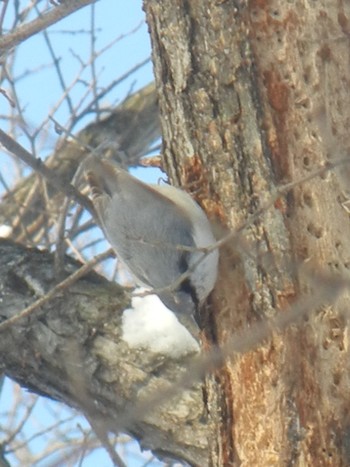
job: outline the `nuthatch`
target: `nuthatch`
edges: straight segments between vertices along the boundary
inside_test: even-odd
[[[218,266],[218,252],[216,248],[209,252],[203,251],[215,242],[210,224],[204,212],[199,206],[186,192],[169,185],[148,185],[135,178],[112,162],[91,155],[86,162],[85,170],[92,192],[93,202],[105,234],[118,256],[130,270],[140,284],[152,288],[164,304],[179,317],[190,314],[192,319],[201,303],[205,300],[215,285]],[[183,280],[178,279],[184,275]]]

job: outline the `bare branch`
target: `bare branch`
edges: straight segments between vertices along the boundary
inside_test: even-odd
[[[73,185],[64,183],[60,180],[54,172],[50,169],[39,159],[34,158],[30,153],[13,139],[0,129],[0,141],[5,148],[29,166],[38,173],[42,175],[51,185],[68,196],[73,198],[88,210],[94,216],[94,209],[92,204],[89,199],[83,196]]]
[[[39,17],[27,24],[22,25],[7,35],[0,37],[0,52],[7,52],[14,47],[25,40],[64,18],[76,11],[86,6],[95,2],[97,0],[71,0],[67,1],[64,1]]]
[[[87,263],[64,280],[59,283],[51,290],[43,296],[26,308],[19,313],[12,317],[1,323],[0,324],[0,332],[4,331],[24,318],[28,317],[36,310],[44,305],[48,302],[55,296],[69,287],[86,274],[94,268],[97,264],[105,259],[110,256],[112,250],[108,250],[108,251],[97,256]]]

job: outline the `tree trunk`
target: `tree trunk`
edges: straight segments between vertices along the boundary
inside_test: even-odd
[[[169,174],[175,182],[192,192],[221,230],[240,231],[222,248],[220,278],[209,308],[206,329],[207,345],[224,345],[237,330],[247,333],[252,343],[250,350],[230,358],[207,379],[207,409],[214,424],[210,456],[212,465],[280,466],[291,465],[350,465],[348,398],[350,393],[347,312],[349,305],[347,282],[349,278],[350,228],[348,213],[344,206],[348,166],[344,161],[334,170],[330,170],[349,148],[349,59],[348,46],[350,7],[341,2],[231,1],[195,0],[191,1],[145,0],[144,5],[150,30],[163,133],[164,152]],[[287,329],[277,329],[273,336],[263,342],[248,333],[250,329],[298,310],[308,316]],[[329,291],[342,284],[343,288],[336,301]]]

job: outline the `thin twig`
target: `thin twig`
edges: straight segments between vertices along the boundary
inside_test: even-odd
[[[78,10],[86,6],[95,2],[97,0],[69,0],[71,1],[66,1],[42,14],[43,15],[28,23],[18,27],[13,32],[1,37],[0,38],[0,52],[4,52],[8,51],[17,45],[30,37],[54,24]]]
[[[173,291],[185,280],[190,276],[197,267],[213,250],[217,249],[234,240],[238,241],[244,230],[252,225],[276,203],[277,199],[286,194],[295,187],[307,182],[342,165],[349,164],[350,162],[350,157],[348,156],[327,163],[323,166],[313,171],[309,174],[295,181],[284,184],[277,188],[267,201],[258,209],[243,223],[234,230],[229,233],[222,238],[206,248],[200,248],[177,246],[186,250],[201,251],[205,253],[189,268],[174,281],[169,285],[161,289],[155,289],[150,292],[158,294],[158,293],[169,290]],[[143,291],[140,295],[145,294]],[[150,294],[149,290],[146,294]]]
[[[100,105],[99,107],[100,102],[97,98],[97,83],[96,60],[96,39],[95,28],[96,30],[95,21],[95,5],[92,4],[90,14],[90,48],[91,50],[90,55],[91,59],[90,60],[91,78],[93,99],[95,103],[95,107],[97,118],[100,121]]]
[[[49,53],[53,61],[54,67],[55,67],[59,83],[63,92],[67,89],[67,85],[66,85],[64,77],[60,64],[60,58],[57,57],[54,49],[46,29],[43,29],[43,35],[44,39],[49,51]],[[73,114],[73,106],[71,97],[69,93],[65,93],[65,98],[70,113]],[[35,8],[37,12],[38,16],[43,16],[42,15],[37,6]]]
[[[7,7],[8,7],[9,1],[10,0],[4,0],[4,4],[1,11],[0,16],[0,36],[2,35],[3,31],[3,24]]]
[[[64,183],[57,176],[57,174],[47,167],[41,160],[34,157],[24,148],[13,139],[0,129],[0,142],[8,151],[31,167],[35,171],[40,174],[54,187],[68,196],[73,198],[83,206],[95,217],[95,211],[91,201],[80,193],[73,185]]]
[[[96,256],[95,258],[84,265],[72,274],[58,284],[46,294],[27,307],[19,313],[1,323],[0,324],[0,332],[4,331],[24,318],[26,318],[32,314],[36,310],[40,307],[44,305],[52,299],[56,295],[62,291],[69,287],[95,267],[97,264],[110,256],[110,251],[108,251]]]
[[[113,81],[101,91],[97,95],[95,99],[100,100],[110,92],[114,88],[120,84],[128,78],[134,73],[140,69],[151,61],[150,56],[134,66],[120,77]],[[81,119],[92,111],[92,107],[96,104],[96,100],[92,100],[87,106],[87,107],[80,112],[77,121]]]
[[[126,467],[126,465],[116,451],[108,438],[108,428],[103,418],[100,417],[92,400],[90,395],[87,390],[87,386],[86,375],[83,370],[82,357],[81,353],[82,349],[76,340],[71,340],[65,347],[64,351],[67,375],[69,375],[69,385],[72,389],[72,393],[79,395],[79,402],[80,406],[83,410],[85,415],[89,422],[97,437],[108,453],[115,467]]]
[[[283,333],[291,324],[296,324],[313,310],[327,303],[333,303],[342,292],[350,287],[349,281],[338,277],[322,275],[315,276],[310,274],[310,278],[314,283],[318,279],[320,283],[314,296],[307,297],[303,296],[287,310],[280,311],[274,318],[263,320],[251,325],[243,330],[235,333],[229,338],[228,342],[221,347],[215,347],[206,353],[202,353],[193,359],[192,364],[189,364],[186,371],[177,382],[138,401],[133,408],[128,407],[128,410],[118,416],[118,430],[127,431],[132,425],[150,412],[164,403],[168,403],[171,398],[178,396],[180,392],[200,381],[211,372],[219,369],[224,363],[226,359],[238,354],[242,354],[253,350],[277,333]]]
[[[113,463],[117,467],[127,467],[127,466],[119,455],[113,447],[109,440],[106,428],[102,426],[98,421],[96,421],[91,417],[87,416],[88,419],[91,426],[99,440],[108,453]]]

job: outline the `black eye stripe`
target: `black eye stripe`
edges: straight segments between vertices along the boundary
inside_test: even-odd
[[[179,290],[189,294],[191,297],[196,307],[199,305],[199,301],[196,292],[195,288],[192,285],[189,277],[183,281],[179,287]],[[188,252],[183,252],[180,257],[178,264],[179,268],[182,274],[186,272],[188,270],[189,264],[190,253]]]
[[[197,308],[199,304],[198,296],[197,296],[195,288],[192,285],[189,278],[188,278],[184,280],[179,287],[179,291],[180,290],[190,295],[192,300],[195,305],[195,308]]]

